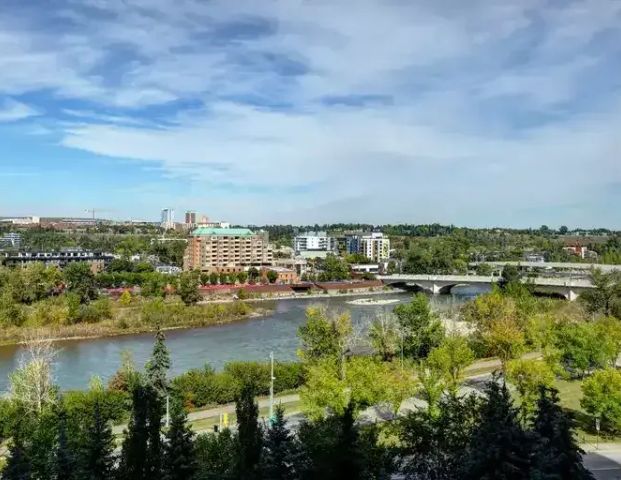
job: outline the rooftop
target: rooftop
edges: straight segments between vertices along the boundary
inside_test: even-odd
[[[226,228],[204,227],[197,227],[192,233],[192,235],[197,236],[241,236],[245,237],[255,235],[252,231],[246,228]]]

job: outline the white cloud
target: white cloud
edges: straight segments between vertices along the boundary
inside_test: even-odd
[[[8,99],[3,102],[0,102],[0,122],[12,122],[39,115],[39,111],[23,103]]]

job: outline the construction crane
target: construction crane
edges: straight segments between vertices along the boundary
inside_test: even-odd
[[[108,212],[109,210],[97,208],[93,208],[89,209],[85,209],[85,212],[90,214],[93,220],[97,219],[96,218],[96,213],[99,213]]]

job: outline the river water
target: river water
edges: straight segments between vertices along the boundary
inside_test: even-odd
[[[385,305],[352,305],[348,303],[358,297],[331,297],[318,299],[277,300],[268,304],[274,311],[266,316],[229,324],[200,328],[174,330],[166,333],[168,347],[172,359],[171,375],[178,375],[190,369],[201,367],[207,363],[219,370],[226,362],[237,360],[267,360],[272,350],[277,360],[295,360],[298,346],[297,330],[305,319],[305,309],[310,305],[322,305],[333,311],[350,311],[353,323],[372,318],[379,313],[392,311],[396,303]],[[137,366],[142,367],[150,355],[153,343],[153,333],[149,333],[88,340],[63,341],[56,344],[59,350],[54,367],[55,382],[64,390],[86,388],[91,377],[96,374],[106,382],[119,367],[121,354],[124,350],[131,351]],[[432,308],[439,311],[454,311],[465,301],[481,291],[456,287],[451,295],[431,296]],[[19,346],[0,347],[0,392],[8,389],[8,374],[17,367],[22,350]],[[411,292],[372,296],[376,299],[398,299],[400,304],[411,300]]]

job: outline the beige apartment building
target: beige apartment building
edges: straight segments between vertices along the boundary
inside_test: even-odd
[[[272,265],[272,252],[269,246],[267,233],[263,232],[256,233],[246,228],[225,228],[199,227],[192,232],[184,257],[184,270],[199,270],[203,272],[219,272],[229,273],[241,271],[253,267],[259,268]]]

